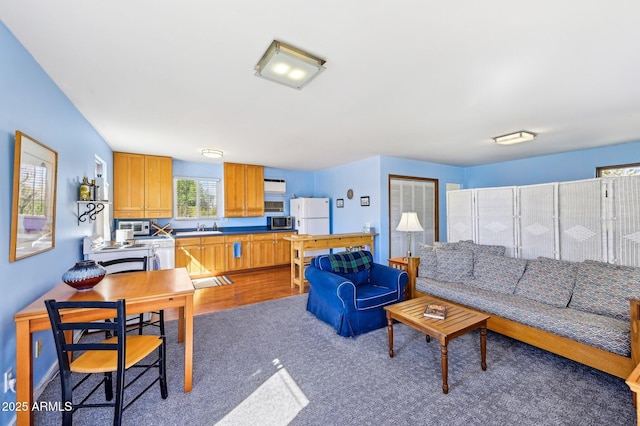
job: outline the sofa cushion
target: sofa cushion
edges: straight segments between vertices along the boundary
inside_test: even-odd
[[[528,261],[524,274],[517,284],[515,294],[533,300],[551,305],[557,307],[567,307],[572,295],[575,283],[578,265],[574,262],[545,258],[540,258]]]
[[[456,282],[460,283],[472,277],[473,269],[473,254],[471,251],[461,250],[447,250],[437,249],[436,251],[437,271],[436,278],[441,281],[452,282]]]
[[[504,256],[480,252],[474,255],[473,279],[469,279],[464,283],[471,286],[497,292],[504,294],[513,294],[519,279],[522,277],[527,261],[523,259],[512,258]]]
[[[461,248],[463,243],[473,243],[473,241],[471,240],[461,240],[457,242],[434,242],[434,246],[436,249],[457,250]]]
[[[615,265],[607,263],[587,260],[578,264],[578,269],[574,291],[568,307],[588,312],[610,316],[616,318],[630,320],[630,299],[640,299],[640,268]]]
[[[572,309],[560,308],[515,295],[506,295],[478,288],[474,288],[463,284],[445,283],[424,278],[416,278],[416,290],[452,301],[479,310],[546,331],[614,353],[629,357],[631,348],[630,341],[630,323],[627,321]]]
[[[375,309],[398,301],[398,293],[397,289],[392,289],[374,284],[366,284],[358,286],[356,296],[356,306],[358,310]]]
[[[506,251],[506,247],[498,245],[489,245],[477,244],[472,241],[461,241],[457,243],[457,250],[468,250],[472,251],[476,255],[482,253],[497,255],[504,255]]]
[[[437,274],[437,264],[436,251],[435,247],[420,243],[418,245],[419,249],[418,252],[420,259],[418,270],[418,276],[430,278],[435,279]]]
[[[418,242],[420,262],[418,269],[418,276],[436,279],[437,275],[437,261],[436,250],[457,250],[459,246],[460,242],[456,243],[447,243],[435,242],[433,246],[421,243]]]

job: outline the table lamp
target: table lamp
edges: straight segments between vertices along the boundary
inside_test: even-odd
[[[395,231],[407,232],[408,238],[407,259],[411,257],[411,232],[420,232],[424,230],[419,222],[418,217],[416,212],[403,212],[399,223]]]

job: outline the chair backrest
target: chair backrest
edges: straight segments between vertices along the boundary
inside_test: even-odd
[[[126,311],[124,298],[114,302],[100,301],[67,301],[59,302],[49,299],[45,303],[51,324],[60,368],[67,373],[70,369],[69,360],[70,353],[75,351],[98,350],[105,350],[118,351],[118,370],[124,371],[126,347],[126,338],[120,338],[114,343],[103,343],[99,342],[87,343],[74,343],[73,339],[74,331],[79,330],[98,330],[112,333],[117,336],[126,336]],[[64,321],[65,311],[78,310],[87,310],[91,309],[116,311],[114,313],[106,314],[105,317],[115,318],[113,321],[103,322],[92,322],[82,321],[74,322]]]
[[[98,263],[105,268],[108,274],[122,273],[126,272],[145,271],[147,270],[148,257],[128,257],[124,258],[115,259],[104,261],[99,261]]]

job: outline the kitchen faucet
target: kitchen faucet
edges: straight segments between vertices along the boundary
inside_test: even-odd
[[[202,225],[198,223],[197,225],[197,229],[195,230],[200,231],[205,231],[206,227],[205,224],[202,224]]]

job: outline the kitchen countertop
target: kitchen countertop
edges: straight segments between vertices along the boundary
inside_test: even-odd
[[[294,230],[277,230],[269,229],[265,226],[249,226],[245,227],[219,227],[216,229],[222,233],[216,234],[202,235],[205,236],[219,236],[230,235],[251,234],[266,233],[297,232]],[[201,237],[198,235],[193,235],[177,236],[176,234],[180,232],[192,232],[197,230],[194,228],[184,228],[180,229],[173,229],[172,236],[175,238],[184,238]],[[212,231],[212,227],[208,227],[204,231]]]

